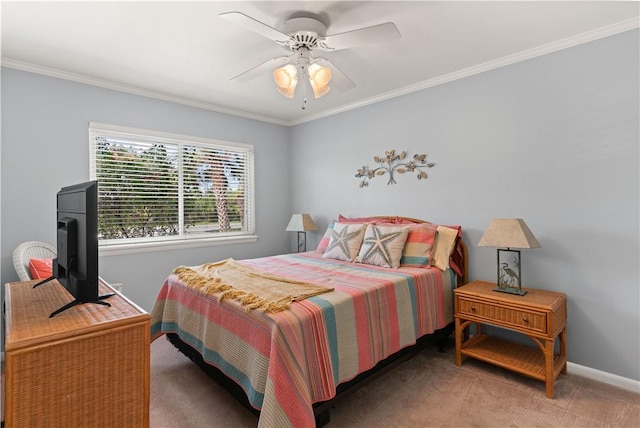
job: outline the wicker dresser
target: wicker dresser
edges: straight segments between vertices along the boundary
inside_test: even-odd
[[[34,281],[9,283],[5,289],[6,318],[5,367],[6,390],[5,405],[5,427],[149,427],[149,415],[150,316],[119,293],[107,299],[111,307],[89,303],[73,307],[49,319],[53,311],[70,302],[72,298],[56,280],[33,289]],[[100,290],[102,294],[114,291],[101,281]]]
[[[522,296],[492,291],[497,284],[481,281],[474,281],[455,290],[455,318],[456,364],[461,365],[464,357],[470,357],[494,364],[544,382],[546,386],[546,397],[554,398],[554,382],[560,373],[566,374],[567,355],[566,350],[566,325],[567,321],[566,294],[536,289],[527,289],[527,294]],[[482,324],[488,324],[512,330],[528,336],[532,339],[531,347],[487,335],[482,330]],[[465,331],[471,324],[475,324],[475,335],[468,340]],[[556,338],[559,338],[559,354],[554,353]]]

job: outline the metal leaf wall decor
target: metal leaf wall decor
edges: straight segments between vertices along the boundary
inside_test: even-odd
[[[385,151],[384,157],[374,156],[374,160],[379,166],[372,169],[367,166],[358,169],[355,177],[363,179],[358,186],[365,187],[369,185],[369,180],[381,175],[389,174],[389,178],[387,184],[396,184],[394,177],[394,173],[402,174],[409,173],[413,173],[417,172],[417,180],[427,179],[428,175],[424,169],[433,167],[436,163],[430,163],[426,161],[427,154],[415,154],[412,159],[405,161],[407,157],[406,150],[397,155],[394,148],[393,150]]]

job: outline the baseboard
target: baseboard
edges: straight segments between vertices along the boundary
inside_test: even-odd
[[[573,363],[569,362],[567,364],[567,370],[569,373],[585,377],[597,381],[618,387],[640,394],[640,381],[638,381],[613,374]]]

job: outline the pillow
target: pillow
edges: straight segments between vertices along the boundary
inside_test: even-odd
[[[329,245],[330,238],[334,228],[335,222],[336,221],[332,221],[328,226],[316,249],[316,252],[323,253],[324,253]]]
[[[402,254],[409,231],[409,227],[392,227],[368,225],[365,232],[364,237],[357,259],[358,262],[362,263],[391,268],[399,268]]]
[[[437,228],[437,233],[433,252],[432,265],[443,271],[449,268],[449,259],[454,249],[458,233],[457,229],[439,225]]]
[[[459,277],[463,277],[465,273],[464,270],[464,259],[463,250],[461,245],[462,237],[462,233],[461,226],[445,226],[447,227],[457,229],[458,233],[454,249],[449,260],[450,267]]]
[[[323,255],[324,258],[329,258],[353,262],[357,256],[364,236],[365,224],[347,224],[338,222],[334,224],[328,246]]]
[[[30,274],[32,279],[47,279],[53,275],[52,270],[52,258],[45,258],[41,259],[35,258],[30,258],[29,263],[29,268]]]
[[[438,226],[430,223],[421,223],[419,224],[412,224],[403,226],[409,228],[408,235],[400,262],[400,266],[405,267],[416,267],[429,268],[432,264],[432,255],[435,243]]]

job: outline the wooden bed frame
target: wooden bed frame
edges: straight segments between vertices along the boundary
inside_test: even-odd
[[[335,406],[337,402],[416,355],[427,346],[435,344],[439,347],[440,352],[444,352],[444,340],[454,331],[454,321],[447,326],[428,335],[423,336],[417,340],[416,344],[403,349],[381,361],[374,367],[360,374],[350,381],[338,385],[336,389],[336,396],[332,399],[314,404],[314,411],[316,427],[322,427],[330,421],[330,409]],[[255,415],[259,417],[260,411],[251,406],[244,390],[236,383],[217,368],[206,363],[200,353],[180,339],[176,333],[166,333],[167,339],[182,353],[194,362],[208,375],[226,389],[242,404]],[[459,245],[462,251],[464,266],[464,275],[457,280],[457,288],[468,282],[468,274],[467,247],[460,238]],[[423,222],[422,220],[410,219],[416,222]]]

